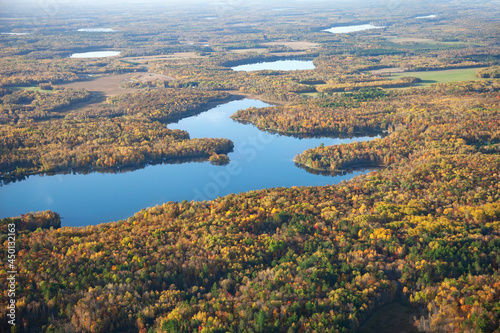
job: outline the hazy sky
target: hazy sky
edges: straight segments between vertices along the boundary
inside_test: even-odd
[[[271,7],[279,6],[282,7],[307,5],[307,3],[322,2],[336,3],[343,2],[352,2],[352,0],[0,0],[0,15],[15,11],[18,14],[26,14],[38,11],[49,12],[58,11],[59,9],[68,10],[81,7],[90,8],[101,8],[122,10],[125,7],[130,7],[137,5],[143,8],[151,6],[172,7],[191,7],[198,6],[199,9],[205,8],[209,10],[215,8],[224,8],[228,9],[232,8],[245,7],[254,3]],[[399,0],[383,0],[386,1],[401,1]],[[375,0],[365,0],[368,1],[377,1]]]
[[[201,4],[217,6],[224,5],[228,5],[233,6],[239,4],[246,4],[254,2],[261,3],[279,3],[283,4],[290,3],[301,3],[327,1],[333,2],[344,1],[342,0],[81,0],[15,0],[17,1],[9,0],[0,0],[0,10],[8,8],[24,6],[33,8],[38,7],[61,5],[70,5],[72,4],[77,5],[88,4],[97,5],[120,4],[144,4],[146,3],[168,5],[178,5]]]

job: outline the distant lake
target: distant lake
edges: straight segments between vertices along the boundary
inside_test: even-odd
[[[74,53],[69,57],[72,58],[94,58],[107,57],[116,56],[120,54],[120,52],[118,51],[92,51],[94,52]]]
[[[78,29],[79,32],[115,32],[116,30],[109,28],[81,28],[83,29]]]
[[[30,33],[24,33],[8,32],[3,32],[0,34],[7,35],[26,35]]]
[[[414,18],[419,19],[424,19],[431,18],[435,18],[438,16],[436,15],[429,15],[427,16],[419,16]]]
[[[337,34],[344,33],[348,33],[361,31],[373,29],[378,29],[385,28],[385,26],[375,26],[371,24],[365,24],[363,25],[344,26],[340,27],[331,27],[333,28],[322,30],[332,33]]]
[[[280,61],[266,62],[262,62],[250,64],[243,65],[232,67],[233,71],[246,71],[246,72],[262,70],[280,70],[284,71],[301,70],[310,70],[315,68],[313,61],[299,60],[278,60]]]
[[[134,171],[121,173],[61,174],[52,176],[42,175],[31,176],[26,180],[5,185],[0,187],[0,218],[15,216],[32,211],[49,210],[61,213],[63,226],[81,226],[125,219],[144,208],[170,201],[195,200],[199,201],[212,199],[229,194],[274,187],[309,186],[318,186],[338,183],[343,180],[347,180],[366,171],[358,171],[348,174],[333,177],[313,174],[297,167],[293,161],[294,156],[309,148],[317,147],[322,143],[329,145],[374,139],[367,137],[349,139],[316,138],[303,139],[264,132],[251,125],[238,123],[229,118],[237,110],[252,107],[265,107],[269,105],[259,100],[244,99],[223,104],[198,115],[181,120],[177,123],[169,124],[167,128],[187,130],[192,138],[214,137],[219,138],[228,138],[234,142],[234,152],[228,154],[231,161],[227,166],[216,166],[206,162],[194,162],[179,164],[169,164],[151,165]]]

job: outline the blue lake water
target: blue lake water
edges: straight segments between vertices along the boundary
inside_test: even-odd
[[[245,71],[247,72],[261,70],[280,70],[284,71],[299,70],[310,70],[315,68],[313,61],[299,60],[278,60],[280,61],[266,62],[262,62],[250,64],[240,65],[231,68],[235,71]]]
[[[326,145],[368,140],[373,138],[342,139],[322,138],[302,139],[264,132],[249,124],[241,124],[229,118],[237,110],[252,107],[264,107],[269,105],[259,100],[244,99],[223,104],[201,114],[181,120],[177,123],[169,124],[167,128],[187,130],[192,138],[215,137],[228,138],[234,142],[234,152],[228,154],[231,161],[227,166],[216,166],[206,162],[191,162],[180,164],[170,164],[152,165],[135,171],[119,173],[63,174],[50,176],[44,175],[34,175],[23,181],[8,184],[0,187],[0,218],[19,215],[23,213],[50,209],[61,214],[63,226],[81,226],[125,219],[141,209],[170,201],[195,200],[209,200],[232,193],[236,193],[266,188],[333,184],[349,179],[366,171],[359,171],[341,176],[331,176],[315,175],[295,166],[293,159],[296,154],[324,143]]]

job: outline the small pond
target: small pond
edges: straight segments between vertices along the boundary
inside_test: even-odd
[[[430,19],[435,18],[438,16],[433,14],[432,15],[422,16],[414,17],[417,19]]]
[[[384,26],[377,26],[370,24],[366,24],[362,25],[345,26],[335,27],[331,27],[333,28],[322,30],[328,32],[335,34],[348,33],[361,31],[375,29],[381,29],[386,27]]]
[[[74,53],[69,57],[72,58],[95,58],[108,57],[117,56],[121,53],[118,51],[94,51],[90,52],[78,53]]]

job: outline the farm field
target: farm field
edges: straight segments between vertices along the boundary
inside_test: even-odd
[[[465,69],[455,69],[432,71],[406,72],[391,74],[390,78],[395,80],[400,78],[409,76],[416,77],[423,81],[414,85],[417,86],[428,86],[432,84],[441,83],[464,81],[476,80],[480,80],[476,75],[477,68],[467,68]]]
[[[136,92],[136,89],[122,87],[133,79],[143,83],[148,81],[163,80],[173,80],[173,78],[164,75],[145,72],[137,72],[139,73],[116,74],[111,74],[99,75],[98,77],[92,78],[82,81],[73,82],[59,85],[61,87],[75,89],[84,89],[93,92],[98,92],[105,96],[114,96],[123,94]]]

